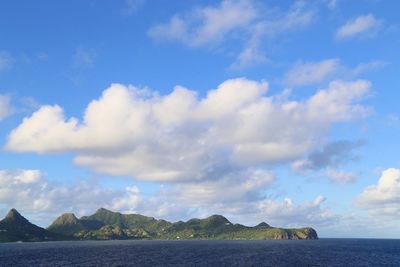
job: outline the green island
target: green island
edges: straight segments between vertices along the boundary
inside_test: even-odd
[[[42,228],[31,223],[25,218],[15,209],[11,209],[3,220],[0,221],[0,242],[24,242],[70,240],[126,240],[131,239],[146,240],[204,240],[208,239],[221,240],[239,240],[290,239],[300,240],[309,239],[318,239],[317,232],[311,227],[291,229],[279,228],[273,227],[264,222],[252,227],[232,223],[227,219],[220,215],[213,215],[204,219],[191,219],[185,222],[179,221],[174,223],[164,220],[137,214],[123,214],[100,208],[92,215],[88,216],[84,216],[78,219],[73,213],[66,213],[61,215],[46,229]]]

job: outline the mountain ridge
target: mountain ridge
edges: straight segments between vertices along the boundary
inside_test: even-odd
[[[164,220],[138,214],[124,214],[119,212],[115,212],[104,208],[99,208],[94,214],[78,218],[72,213],[65,213],[56,218],[46,229],[42,228],[31,223],[15,209],[11,209],[3,220],[0,221],[0,242],[11,242],[22,241],[26,242],[35,241],[76,240],[100,240],[123,239],[153,239],[168,240],[191,239],[214,239],[231,240],[235,239],[246,240],[279,239],[318,239],[318,234],[312,227],[289,229],[273,227],[263,221],[254,227],[247,226],[240,224],[234,224],[225,217],[221,215],[215,214],[203,219],[194,218],[186,221],[171,222]]]
[[[296,229],[288,229],[272,227],[268,224],[263,222],[253,227],[246,226],[239,224],[234,224],[222,215],[215,214],[203,219],[194,218],[187,221],[170,222],[162,219],[157,219],[139,214],[125,214],[118,212],[114,212],[104,208],[100,208],[94,214],[87,216],[83,216],[78,220],[85,228],[73,233],[74,238],[83,239],[183,239],[318,239],[317,232],[312,228],[308,227]],[[60,227],[55,227],[56,220],[46,229],[50,230],[60,229]],[[55,233],[63,233],[59,230]]]

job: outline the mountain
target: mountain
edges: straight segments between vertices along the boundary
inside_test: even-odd
[[[122,228],[144,228],[150,231],[172,224],[164,220],[157,220],[153,217],[149,217],[138,214],[122,214],[118,212],[113,212],[103,208],[99,208],[93,215],[89,216],[85,216],[80,219],[87,225],[98,226],[110,225],[114,225],[118,226]]]
[[[64,239],[62,236],[56,233],[48,231],[31,223],[25,218],[15,209],[11,209],[3,220],[0,221],[0,242],[11,242],[22,241],[26,242],[35,241],[43,241],[60,240]]]
[[[66,234],[81,239],[140,239],[161,238],[163,229],[170,227],[172,223],[162,220],[157,220],[153,217],[149,217],[138,214],[122,214],[118,212],[113,212],[103,208],[99,208],[93,215],[83,217],[78,219],[72,214],[64,214],[57,218],[47,229],[55,233],[62,234]]]
[[[72,213],[66,213],[64,214],[63,214],[54,221],[54,222],[46,229],[52,232],[57,233],[64,235],[72,235],[77,232],[87,229],[85,225]]]
[[[268,223],[263,222],[254,227],[250,227],[239,224],[233,224],[227,219],[220,215],[213,215],[204,219],[192,219],[186,222],[181,221],[173,223],[164,220],[160,220],[138,214],[123,214],[101,208],[92,215],[83,217],[79,219],[74,215],[69,213],[62,215],[53,222],[47,229],[57,234],[69,235],[74,238],[81,239],[96,239],[100,240],[115,239],[319,239],[316,231],[312,228],[287,229],[271,227]]]

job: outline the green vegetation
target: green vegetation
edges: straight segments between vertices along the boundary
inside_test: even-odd
[[[181,221],[174,223],[137,214],[123,214],[111,211],[101,208],[95,214],[77,219],[65,220],[72,215],[66,213],[60,217],[47,229],[60,234],[68,234],[78,239],[93,239],[97,240],[120,239],[226,239],[250,239],[254,240],[271,239],[318,239],[316,231],[312,228],[290,229],[275,228],[270,226],[264,222],[254,227],[249,227],[239,224],[233,224],[223,216],[219,215],[214,215],[204,219],[192,219],[186,222]]]
[[[47,229],[48,230],[55,233],[61,234],[67,236],[72,236],[74,233],[87,229],[84,223],[81,222],[74,214],[70,213],[65,213],[56,219]]]
[[[122,214],[118,212],[114,212],[101,208],[92,215],[83,217],[79,219],[72,213],[66,213],[57,218],[46,230],[31,223],[17,212],[15,209],[10,210],[6,217],[0,221],[0,242],[33,241],[45,241],[74,239],[83,240],[137,239],[162,239],[166,240],[179,239],[219,239],[232,240],[236,239],[249,240],[276,239],[318,239],[316,231],[311,228],[292,229],[274,228],[264,222],[254,227],[250,227],[239,224],[233,224],[223,216],[219,215],[214,215],[204,219],[192,219],[186,222],[181,221],[173,223],[164,220],[160,220],[138,214]]]

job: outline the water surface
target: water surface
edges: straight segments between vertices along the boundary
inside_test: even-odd
[[[400,240],[358,239],[322,239],[301,241],[291,240],[239,241],[136,241],[132,240],[126,241],[80,241],[29,243],[16,243],[0,244],[0,266],[121,266],[235,266],[400,266]]]

